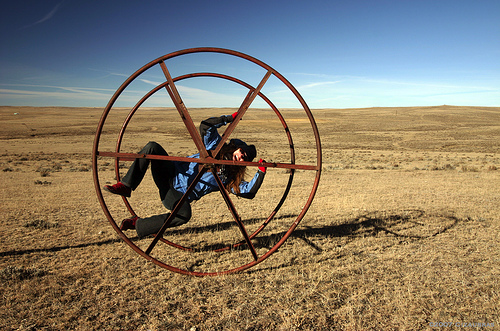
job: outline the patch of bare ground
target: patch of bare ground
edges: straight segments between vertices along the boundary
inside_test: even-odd
[[[100,209],[93,184],[90,153],[101,109],[20,108],[0,107],[0,179],[2,183],[0,212],[2,217],[0,261],[0,330],[428,330],[439,329],[439,323],[452,323],[454,329],[495,329],[500,325],[500,235],[500,151],[500,108],[440,106],[435,107],[314,110],[323,144],[323,170],[320,186],[310,210],[283,246],[267,260],[244,272],[225,276],[196,278],[166,271],[140,257],[118,237]],[[201,251],[200,255],[162,247],[158,254],[193,270],[244,263],[250,257],[246,250],[206,255],[203,249],[233,239],[234,226],[220,195],[213,193],[193,205],[193,219],[184,226],[166,231],[166,236]],[[148,140],[162,142],[173,154],[190,155],[194,148],[175,111],[148,108],[132,120],[122,149],[135,152]],[[255,141],[260,156],[270,161],[287,162],[289,155],[279,122],[274,121],[272,112],[250,108],[234,135]],[[257,227],[275,206],[288,176],[284,170],[269,169],[264,185],[254,201],[234,200],[248,228]],[[312,186],[310,173],[299,170],[291,192],[273,224],[254,241],[259,252],[274,242],[282,224],[294,219],[304,202],[303,188]],[[315,156],[307,123],[294,110],[284,111],[289,123],[300,162],[314,163]],[[129,200],[141,214],[164,212],[150,177]],[[126,109],[113,116],[103,134],[102,150],[113,149]],[[114,161],[108,158],[99,159],[99,173],[102,184],[115,182]],[[116,218],[128,216],[121,198],[105,195],[106,201]],[[212,115],[229,114],[232,110],[196,109],[192,111],[195,122]],[[130,230],[127,234],[141,248],[152,239],[138,240]],[[120,162],[122,175],[130,163]]]

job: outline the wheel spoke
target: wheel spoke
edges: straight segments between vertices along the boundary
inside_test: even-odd
[[[233,121],[226,129],[222,135],[221,140],[218,145],[213,154],[216,157],[222,147],[237,125],[254,100],[259,94],[262,88],[272,74],[272,70],[268,70],[266,74],[256,88],[249,91],[241,105],[238,110],[236,118]]]
[[[138,158],[142,158],[160,160],[166,160],[197,163],[204,164],[230,165],[237,166],[247,166],[273,168],[292,169],[301,170],[319,170],[321,165],[310,165],[289,163],[259,162],[238,161],[226,160],[221,160],[208,157],[204,159],[199,158],[183,157],[160,155],[146,154],[99,151],[95,154],[102,157],[112,157],[127,161],[132,161]]]
[[[178,202],[166,220],[161,228],[155,236],[153,240],[145,252],[145,253],[149,255],[159,240],[163,235],[163,234],[177,214],[180,209],[184,203],[187,203],[187,199],[190,194],[194,189],[197,184],[203,175],[207,171],[206,167],[202,167],[187,189],[186,192]]]
[[[254,260],[258,260],[258,256],[255,249],[245,228],[241,220],[241,218],[237,212],[235,207],[230,198],[228,192],[224,186],[221,180],[217,174],[217,170],[214,168],[212,168],[211,171],[218,184],[221,193],[230,211],[240,230],[253,256]]]
[[[195,144],[199,152],[201,157],[204,158],[208,156],[208,153],[202,140],[184,103],[183,102],[181,97],[167,68],[165,62],[161,61],[160,65],[166,78],[169,83],[165,87],[176,107],[183,121]]]

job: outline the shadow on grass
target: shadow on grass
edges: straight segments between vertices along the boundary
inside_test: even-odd
[[[450,215],[429,214],[421,210],[405,210],[397,212],[377,211],[359,216],[341,224],[325,225],[316,227],[306,226],[298,227],[289,237],[301,240],[318,252],[322,253],[323,249],[310,238],[319,237],[349,237],[353,238],[371,236],[375,236],[379,233],[383,232],[397,237],[417,240],[436,236],[456,226],[460,219]],[[123,241],[119,238],[102,241],[47,248],[8,251],[0,252],[0,256],[14,256],[44,252],[56,252],[68,249],[107,245]],[[225,230],[236,226],[233,221],[204,226],[169,229],[166,235],[173,234],[177,235],[210,232]],[[276,245],[287,231],[256,237],[252,242],[256,248],[266,248],[270,249]],[[211,251],[228,247],[228,244],[222,244],[208,245],[192,250],[197,251]],[[262,222],[266,219],[255,218],[244,221],[245,226]],[[283,215],[274,219],[275,220],[290,218],[295,219],[298,215]],[[425,222],[430,219],[440,220],[431,226]],[[230,249],[247,249],[245,244]],[[138,237],[129,237],[133,241],[138,241]]]
[[[354,218],[345,223],[335,225],[331,225],[316,227],[304,227],[297,229],[291,234],[289,238],[295,238],[303,241],[317,252],[323,252],[323,248],[313,242],[314,238],[322,237],[323,238],[341,237],[348,238],[348,243],[359,238],[373,237],[382,232],[401,239],[400,243],[411,240],[415,241],[434,237],[447,231],[453,228],[460,222],[468,221],[468,219],[461,219],[451,215],[431,214],[421,210],[405,210],[400,212],[379,211],[368,213]],[[301,263],[294,260],[291,262],[272,267],[253,269],[249,273],[259,272],[265,270],[277,269],[294,265]],[[282,237],[283,233],[270,236],[262,239],[268,240],[270,247]],[[340,259],[343,255],[338,256]]]
[[[68,249],[83,248],[87,247],[107,245],[119,242],[123,242],[121,238],[117,238],[101,241],[71,245],[59,246],[47,248],[40,248],[21,250],[15,250],[0,252],[0,257],[15,256],[45,252],[57,252]],[[229,229],[237,226],[235,222],[223,222],[211,225],[194,227],[185,227],[173,229],[167,229],[166,235],[173,234],[177,235],[199,233],[219,231]],[[263,219],[255,218],[244,220],[243,224],[248,225],[264,221]],[[293,215],[284,215],[276,218],[275,219],[289,218],[294,216]],[[141,240],[136,236],[130,236],[130,241],[136,241]],[[212,250],[223,247],[222,244],[215,248],[209,248],[204,250]]]
[[[451,215],[431,214],[421,210],[414,210],[388,211],[377,211],[364,214],[340,224],[324,225],[316,227],[306,226],[300,226],[292,232],[289,238],[295,238],[303,241],[317,252],[322,252],[323,248],[315,242],[320,242],[319,238],[346,237],[350,241],[357,238],[376,237],[380,232],[399,238],[403,241],[414,240],[419,240],[436,236],[456,226],[460,219]],[[263,230],[259,235],[252,239],[253,246],[257,249],[271,249],[282,239],[287,231],[282,231],[266,235]],[[247,245],[242,242],[236,245],[226,243],[206,244],[200,247],[191,247],[192,252],[205,252],[219,250],[247,250]],[[177,234],[186,234],[198,232],[214,231],[236,226],[233,221],[209,226],[188,228],[173,231]],[[295,219],[298,215],[282,215],[279,219]],[[244,222],[246,224],[263,222],[262,218]]]
[[[54,247],[46,248],[29,249],[23,250],[14,250],[10,251],[0,252],[0,257],[12,256],[16,256],[35,253],[46,252],[57,252],[68,249],[81,248],[89,247],[94,246],[99,246],[111,244],[122,241],[122,239],[116,238],[118,239],[113,239],[102,241],[97,242],[85,243],[74,245],[70,245]]]
[[[453,215],[428,214],[421,210],[406,210],[399,212],[377,211],[359,216],[343,224],[316,227],[307,227],[294,231],[291,236],[301,239],[317,250],[322,252],[322,249],[313,244],[308,238],[316,236],[333,237],[349,237],[376,236],[378,233],[383,232],[397,237],[409,239],[422,239],[432,237],[442,233],[456,226],[460,220]],[[426,221],[431,219],[436,220],[433,225]]]

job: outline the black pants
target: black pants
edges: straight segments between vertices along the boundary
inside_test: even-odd
[[[135,160],[124,177],[121,182],[128,186],[133,190],[137,188],[143,179],[151,163],[151,172],[155,183],[159,190],[160,198],[163,204],[167,209],[172,210],[183,195],[172,187],[172,182],[175,175],[175,169],[172,162],[164,160],[152,160],[140,158]],[[158,232],[163,225],[170,213],[166,213],[145,218],[139,218],[136,223],[136,230],[139,237],[144,237]],[[187,223],[191,217],[191,208],[189,202],[185,201],[168,227],[175,227]],[[142,154],[163,155],[168,155],[161,145],[155,142],[150,142],[138,153]]]

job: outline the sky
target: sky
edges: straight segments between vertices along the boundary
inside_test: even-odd
[[[270,0],[240,1],[98,0],[10,0],[0,4],[0,105],[21,106],[105,107],[115,92],[130,75],[150,61],[179,50],[197,47],[217,47],[239,51],[263,61],[284,76],[297,90],[311,108],[341,108],[455,105],[476,106],[500,106],[500,0],[328,0],[322,1]],[[192,54],[167,60],[166,64],[173,76],[204,71],[226,73],[256,87],[263,77],[262,68],[241,59],[221,54]],[[187,107],[224,107],[237,105],[248,90],[237,84],[213,78],[196,78],[178,81],[176,85]],[[166,80],[160,69],[152,68],[139,77],[115,102],[122,107],[132,105],[151,89]],[[296,107],[297,99],[284,84],[273,76],[264,86],[262,92],[280,107]],[[172,106],[167,94],[163,90],[146,102],[152,106]],[[262,105],[260,98],[253,106]]]

